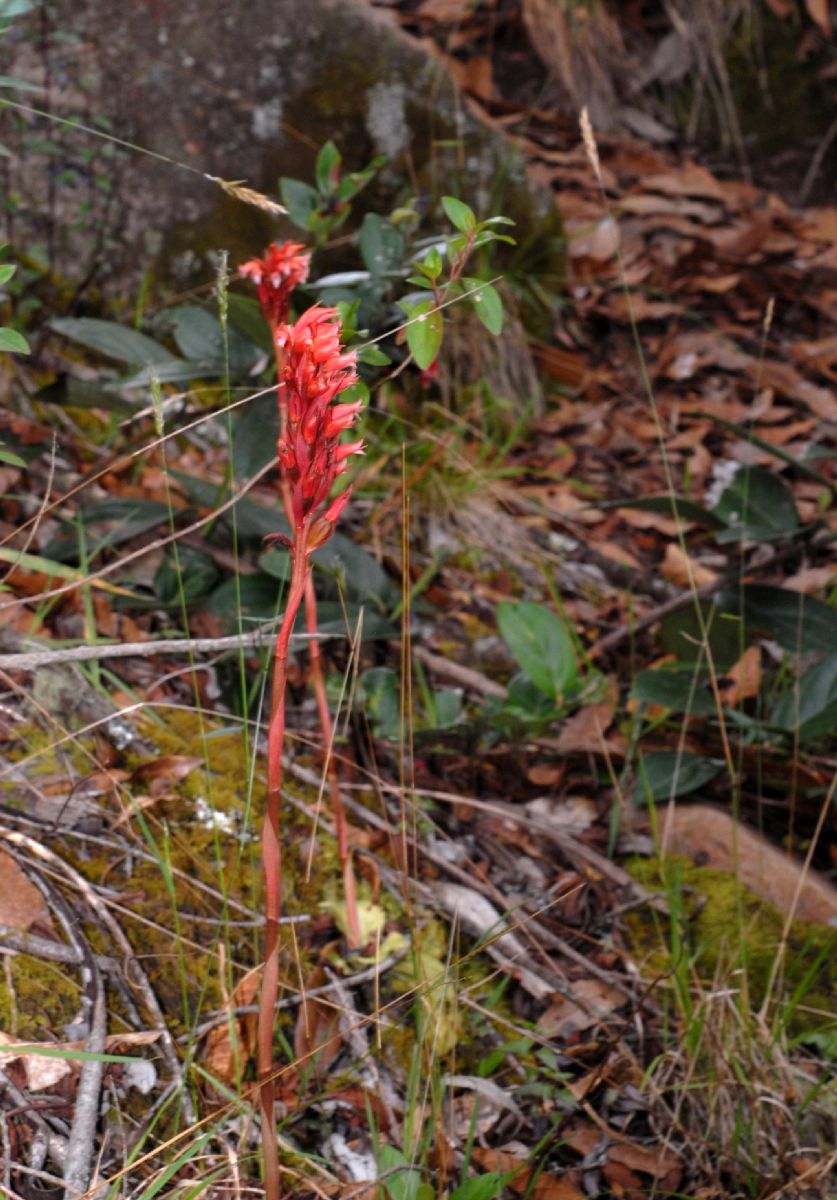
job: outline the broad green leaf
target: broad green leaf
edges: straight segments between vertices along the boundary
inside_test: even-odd
[[[13,452],[6,449],[0,444],[0,462],[16,467],[25,469],[27,465],[25,461]]]
[[[407,344],[420,370],[429,368],[437,358],[442,341],[443,331],[443,319],[433,300],[423,300],[408,310]]]
[[[271,393],[254,398],[236,417],[233,428],[232,457],[235,477],[239,480],[251,478],[263,467],[275,458],[279,428],[279,414],[275,395]]]
[[[477,223],[475,215],[469,206],[457,198],[450,196],[442,196],[442,205],[445,213],[452,225],[463,234],[468,234],[474,231]]]
[[[711,659],[717,669],[721,671],[728,669],[738,661],[747,644],[747,638],[740,617],[711,601],[701,601],[698,605],[691,603],[665,617],[662,623],[660,638],[664,652],[673,654],[679,663],[706,663],[706,652],[703,642],[705,630],[711,653]]]
[[[4,74],[0,76],[0,88],[7,88],[36,93],[42,93],[46,90],[41,86],[22,79]],[[1,14],[0,21],[5,19]]]
[[[335,192],[337,199],[341,201],[347,201],[352,199],[363,190],[386,160],[383,156],[377,156],[364,168],[359,171],[347,174],[338,183]],[[348,207],[344,210],[348,213]]]
[[[502,601],[497,610],[497,619],[500,632],[522,669],[542,692],[556,702],[573,691],[578,681],[578,662],[573,642],[560,618],[548,608],[533,601]]]
[[[329,140],[322,147],[317,156],[315,167],[315,177],[317,186],[323,197],[328,196],[336,184],[340,165],[342,160],[341,155],[334,142]]]
[[[20,333],[12,328],[0,328],[0,352],[29,353],[30,349],[28,342]]]
[[[468,290],[475,289],[469,298],[475,312],[486,329],[495,336],[500,334],[503,326],[504,316],[502,301],[495,288],[490,284],[475,278],[467,278],[462,281]]]
[[[390,668],[382,667],[373,667],[363,673],[360,680],[363,699],[363,712],[370,721],[378,736],[388,739],[397,739],[400,729],[400,685],[396,672]]]
[[[502,1174],[498,1172],[490,1172],[468,1179],[450,1193],[450,1200],[494,1200],[501,1196],[505,1185],[509,1178],[509,1174]]]
[[[646,797],[658,802],[694,792],[718,776],[723,769],[723,763],[690,752],[664,751],[655,751],[642,754],[639,766],[635,800],[641,803]]]
[[[239,331],[247,340],[273,359],[274,347],[269,327],[265,321],[258,303],[253,297],[230,292],[228,296],[229,316],[230,325]]]
[[[176,555],[172,550],[165,555],[154,577],[154,592],[164,605],[173,605],[180,602],[190,605],[211,591],[218,582],[219,572],[210,555],[191,546],[181,544]]]
[[[135,406],[103,385],[97,379],[82,379],[69,375],[65,375],[48,384],[36,393],[36,397],[39,401],[86,409],[97,408],[125,415],[136,412]]]
[[[58,318],[51,321],[50,326],[60,334],[86,347],[118,361],[133,365],[142,366],[149,364],[173,364],[178,362],[176,356],[154,340],[124,325],[92,318]]]
[[[719,609],[734,616],[743,616],[747,637],[751,639],[758,635],[769,637],[791,652],[832,654],[837,644],[837,611],[823,602],[788,589],[758,584],[746,584],[740,588],[730,588],[716,597],[715,602]]]
[[[635,676],[631,693],[634,698],[646,703],[653,704],[677,713],[688,713],[694,715],[711,715],[715,710],[715,703],[704,682],[699,679],[696,683],[694,671],[661,668],[641,671]]]
[[[180,305],[167,310],[164,315],[165,319],[171,326],[174,339],[178,349],[185,358],[191,361],[221,359],[223,347],[223,336],[219,319],[208,311],[195,305]]]
[[[359,246],[363,261],[373,277],[378,278],[396,270],[401,264],[404,253],[404,241],[401,235],[388,221],[373,213],[367,213],[363,220],[359,234]]]
[[[789,733],[797,731],[800,741],[804,742],[833,731],[837,726],[837,653],[832,653],[805,673],[799,681],[798,687],[791,688],[778,698],[770,717],[770,724]]]
[[[69,1061],[89,1061],[123,1063],[135,1063],[143,1060],[135,1056],[120,1055],[58,1046],[53,1046],[38,1043],[34,1044],[2,1044],[2,1055],[14,1055],[62,1059]]]
[[[382,1183],[390,1200],[434,1200],[435,1194],[433,1188],[422,1181],[421,1171],[409,1163],[402,1151],[388,1144],[381,1144],[378,1153],[378,1163],[382,1179]]]
[[[16,266],[13,264],[2,264],[0,267],[0,286],[8,282],[14,275],[16,271]]]
[[[259,557],[258,564],[261,570],[273,578],[286,583],[290,578],[291,572],[290,554],[288,550],[276,547],[267,551]]]
[[[772,541],[793,535],[799,529],[799,518],[792,493],[780,477],[762,467],[742,466],[737,472],[729,486],[725,489],[712,511],[729,527],[715,539],[720,543],[744,540],[755,541]]]
[[[288,215],[293,223],[303,230],[308,230],[310,221],[318,206],[320,201],[317,191],[309,185],[301,181],[289,178],[281,178],[280,183],[280,189],[281,199],[288,211]]]
[[[376,345],[369,344],[358,351],[357,362],[373,366],[389,366],[391,362],[390,358]]]

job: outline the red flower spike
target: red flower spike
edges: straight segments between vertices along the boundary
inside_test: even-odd
[[[349,490],[342,493],[322,512],[336,478],[345,471],[349,457],[363,452],[363,440],[340,444],[340,434],[352,427],[362,406],[360,401],[331,403],[357,380],[355,352],[343,350],[340,344],[340,325],[337,309],[315,306],[308,310],[292,325],[282,324],[275,331],[276,346],[282,351],[281,387],[287,414],[287,431],[277,448],[277,453],[289,484],[296,545],[309,552],[328,539],[349,498]]]
[[[255,258],[241,265],[238,272],[241,276],[252,279],[257,289],[257,296],[264,318],[273,331],[288,319],[291,293],[297,285],[307,280],[310,266],[311,253],[299,253],[305,249],[302,243],[285,242],[280,245],[275,243],[268,247],[263,258]]]

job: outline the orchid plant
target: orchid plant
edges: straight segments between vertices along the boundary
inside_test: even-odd
[[[275,643],[270,724],[268,731],[268,789],[262,841],[266,927],[257,1042],[262,1137],[267,1200],[278,1200],[280,1190],[275,1118],[275,1085],[273,1077],[273,1023],[278,990],[278,964],[281,899],[281,853],[280,816],[288,647],[295,620],[304,599],[309,627],[316,631],[316,608],[313,602],[310,554],[329,539],[350,497],[350,488],[329,499],[335,480],[346,471],[350,457],[363,452],[363,440],[341,443],[341,434],[355,424],[362,402],[335,403],[336,398],[356,381],[355,352],[341,349],[338,310],[314,305],[293,324],[276,322],[274,334],[279,372],[280,436],[276,453],[283,473],[283,493],[292,536],[276,535],[287,542],[291,559],[291,577],[284,615]],[[289,280],[308,265],[298,263],[294,270],[273,272],[276,281],[266,299],[277,316],[288,315],[275,291],[289,290]],[[345,822],[341,806],[334,813],[345,877],[351,877]],[[326,713],[324,685],[320,716]],[[280,247],[269,252],[277,262]],[[283,260],[286,266],[293,256],[287,254]],[[339,788],[333,791],[339,804]]]
[[[274,347],[278,386],[279,445],[287,444],[288,424],[288,392],[282,380],[286,358],[286,338],[282,330],[288,321],[292,293],[296,286],[307,281],[311,256],[302,243],[288,242],[270,245],[262,259],[251,259],[239,268],[239,273],[253,282],[264,318],[270,328]],[[357,906],[355,881],[348,844],[348,833],[334,758],[331,754],[333,731],[319,647],[316,636],[318,626],[316,600],[312,576],[309,571],[306,576],[304,597],[306,626],[310,635],[309,648],[311,677],[314,688],[325,755],[326,769],[345,891],[349,945],[358,949],[362,940]],[[283,503],[289,526],[294,531],[296,519],[291,476],[280,451],[279,458]]]

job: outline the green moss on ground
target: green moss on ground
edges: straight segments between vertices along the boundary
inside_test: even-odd
[[[632,876],[650,891],[665,894],[678,929],[673,933],[672,920],[648,906],[636,911],[625,920],[630,947],[646,977],[659,977],[664,987],[687,964],[691,978],[709,990],[721,979],[738,988],[754,1010],[760,1007],[771,987],[770,1014],[793,1036],[833,1027],[834,998],[837,993],[837,930],[795,920],[790,927],[784,963],[773,982],[775,960],[782,941],[785,916],[725,871],[697,866],[685,858],[633,858],[627,865]],[[679,937],[683,951],[676,950]]]

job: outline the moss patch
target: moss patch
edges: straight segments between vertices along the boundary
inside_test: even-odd
[[[672,915],[668,918],[649,907],[638,910],[625,922],[631,949],[646,977],[665,977],[663,985],[675,985],[686,978],[700,981],[708,990],[719,977],[739,989],[755,1009],[761,1005],[770,986],[786,920],[782,913],[738,882],[734,876],[720,870],[696,866],[686,859],[635,858],[626,865],[634,878],[650,891],[664,893]],[[783,964],[772,987],[770,1012],[792,1036],[834,1027],[831,1014],[837,985],[837,930],[796,921],[791,925]]]

